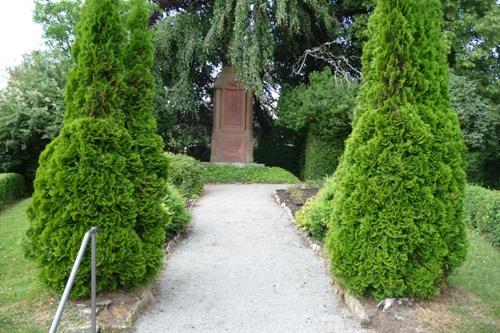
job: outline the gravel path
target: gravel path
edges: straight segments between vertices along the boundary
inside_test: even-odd
[[[137,333],[156,332],[239,332],[273,333],[342,332],[364,332],[346,308],[336,302],[329,284],[329,279],[320,260],[311,249],[305,246],[285,213],[272,196],[274,190],[284,186],[276,185],[210,185],[205,187],[205,195],[197,202],[187,239],[182,240],[175,248],[160,279],[161,290],[152,308],[140,318],[137,324]]]

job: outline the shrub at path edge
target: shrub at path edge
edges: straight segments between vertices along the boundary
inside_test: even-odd
[[[370,39],[365,46],[363,56],[363,81],[355,114],[354,128],[337,170],[331,220],[327,240],[334,275],[354,293],[360,295],[372,295],[376,298],[412,296],[426,298],[435,295],[442,280],[465,259],[467,247],[465,228],[461,216],[465,175],[463,170],[465,149],[457,118],[451,109],[448,93],[448,72],[445,49],[440,36],[442,17],[439,0],[398,1],[394,0],[380,0],[370,19]]]
[[[124,67],[125,35],[124,21],[121,16],[122,2],[118,0],[87,0],[82,10],[75,43],[72,50],[75,64],[69,75],[66,91],[66,110],[64,126],[60,134],[49,144],[41,155],[36,177],[33,200],[28,212],[30,223],[24,242],[25,255],[36,259],[41,269],[41,280],[55,290],[61,291],[64,287],[84,233],[92,226],[99,226],[97,261],[97,291],[111,290],[119,286],[132,287],[151,278],[161,267],[159,256],[165,235],[164,228],[166,221],[160,219],[161,198],[142,203],[139,208],[137,198],[140,188],[148,196],[151,190],[147,185],[151,181],[162,177],[152,173],[147,159],[140,158],[144,149],[156,154],[158,142],[153,138],[135,141],[137,133],[132,137],[127,129],[140,114],[128,115],[123,108],[123,96],[126,91],[124,81],[127,77]],[[90,258],[86,255],[79,270],[71,296],[82,297],[88,294],[89,264]],[[144,182],[135,182],[139,173]]]

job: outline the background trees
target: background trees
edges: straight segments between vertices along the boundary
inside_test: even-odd
[[[329,68],[327,68],[321,72],[314,72],[309,75],[309,83],[299,85],[290,90],[284,89],[280,98],[277,110],[278,124],[282,125],[298,132],[306,133],[303,168],[301,176],[305,179],[321,179],[334,173],[338,163],[338,160],[344,149],[344,142],[351,131],[352,114],[359,85],[354,81],[333,76]]]
[[[59,133],[62,123],[64,108],[63,93],[68,69],[71,64],[66,55],[58,50],[42,51],[37,51],[25,56],[22,63],[11,71],[8,86],[0,92],[0,170],[20,173],[26,177],[30,188],[38,162],[38,157],[45,146]]]
[[[275,2],[250,0],[189,1],[154,0],[158,10],[149,18],[154,35],[155,52],[154,71],[156,85],[155,108],[159,133],[166,143],[166,149],[175,152],[185,152],[199,159],[208,160],[212,119],[212,83],[223,64],[234,63],[241,67],[240,71],[246,84],[256,92],[254,115],[256,142],[255,158],[260,162],[285,167],[299,174],[304,165],[300,163],[305,152],[305,134],[285,128],[276,122],[276,101],[284,87],[291,89],[301,84],[306,84],[310,73],[329,67],[334,74],[340,70],[356,79],[361,69],[361,48],[368,36],[366,22],[373,9],[374,0],[352,1],[321,1],[283,0]],[[476,86],[475,92],[494,110],[498,110],[498,54],[495,43],[498,38],[497,16],[500,6],[495,0],[443,0],[442,4],[445,16],[444,31],[449,52],[448,61],[452,72]],[[68,46],[74,39],[74,22],[80,10],[81,0],[38,0],[34,17],[44,28],[46,41],[52,51],[57,49],[59,54],[69,54]],[[486,149],[469,156],[471,165],[476,165],[481,169],[474,173],[469,169],[469,180],[490,187],[498,186],[493,166],[500,163],[498,151],[499,127],[497,120],[496,130],[492,132],[491,145]],[[28,151],[9,148],[9,138],[0,139],[0,145],[14,155],[16,160],[25,161]],[[0,156],[0,166],[5,165],[2,171],[18,171],[22,169],[34,169],[23,162],[17,168]],[[31,135],[43,146],[48,142],[32,130]],[[26,124],[18,122],[20,129],[29,128]],[[478,153],[484,163],[476,163]],[[240,50],[253,50],[245,55]],[[48,93],[44,98],[55,99]],[[308,49],[308,57],[302,57]]]

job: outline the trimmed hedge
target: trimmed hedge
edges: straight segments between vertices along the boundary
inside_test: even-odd
[[[464,208],[464,221],[470,226],[479,230],[488,241],[496,247],[500,247],[500,191],[490,190],[477,186],[467,186],[465,191]]]
[[[12,201],[25,195],[26,193],[26,186],[25,181],[22,175],[14,173],[0,173],[0,208],[5,205]]]
[[[184,229],[191,218],[191,214],[187,209],[185,205],[185,201],[177,189],[171,184],[167,184],[167,193],[163,201],[163,206],[166,212],[169,217],[168,221],[165,226],[166,233],[167,239],[171,239]]]
[[[314,130],[310,129],[307,134],[304,153],[304,162],[302,172],[302,177],[306,180],[318,180],[333,174],[338,164],[339,156],[342,154],[344,147],[340,139],[333,140],[316,134]]]
[[[294,184],[300,182],[298,178],[288,171],[278,167],[266,167],[248,166],[242,167],[226,165],[207,165],[203,173],[203,181],[206,183],[263,183],[286,184]]]
[[[323,240],[328,230],[328,226],[332,209],[331,204],[333,199],[334,189],[334,178],[329,176],[326,180],[324,185],[314,197],[309,199],[299,211],[297,211],[295,217],[298,224],[304,228],[316,239]]]
[[[279,100],[277,109],[278,123],[292,130],[307,133],[304,150],[304,163],[301,170],[301,178],[308,180],[317,180],[333,174],[338,163],[339,157],[344,149],[344,142],[351,131],[351,120],[358,88],[357,82],[337,77],[331,73],[329,67],[320,72],[312,72],[309,76],[309,81],[307,85],[302,84],[291,89],[285,87]]]
[[[173,184],[184,198],[195,198],[200,196],[203,192],[203,175],[205,168],[201,163],[192,157],[181,154],[165,153],[169,159],[170,165],[168,177],[169,182]]]

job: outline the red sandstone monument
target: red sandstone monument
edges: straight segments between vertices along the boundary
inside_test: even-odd
[[[213,125],[211,147],[211,157],[209,161],[219,163],[253,163],[253,141],[252,118],[253,102],[251,92],[244,89],[241,84],[236,82],[236,73],[232,67],[224,67],[214,84],[214,104]]]

